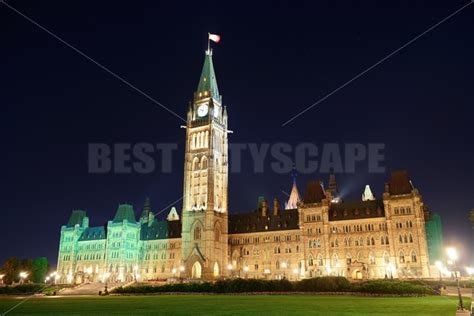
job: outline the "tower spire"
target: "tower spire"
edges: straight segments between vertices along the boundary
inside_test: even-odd
[[[292,187],[288,201],[286,202],[285,209],[293,209],[297,208],[297,204],[299,203],[301,199],[297,188],[296,179],[297,175],[295,166],[293,166],[292,175],[291,173],[292,181]]]
[[[198,99],[210,97],[219,102],[221,102],[221,98],[219,93],[212,57],[212,51],[208,46],[208,50],[205,53],[205,58],[197,90],[196,89],[195,99]]]

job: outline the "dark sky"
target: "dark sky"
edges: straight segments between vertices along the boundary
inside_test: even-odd
[[[431,210],[442,214],[446,242],[467,248],[472,237],[467,215],[474,206],[473,178],[474,48],[472,32],[474,28],[474,5],[467,8],[286,126],[282,123],[461,7],[468,1],[403,1],[399,4],[361,1],[342,2],[318,1],[318,5],[298,1],[248,2],[177,2],[64,1],[28,2],[10,0],[11,5],[182,116],[186,115],[187,106],[197,85],[203,61],[207,32],[221,34],[222,42],[214,47],[214,63],[220,90],[229,113],[230,141],[234,143],[303,143],[384,143],[386,174],[370,174],[362,163],[353,174],[337,174],[339,187],[347,193],[346,199],[359,199],[365,184],[370,184],[379,198],[390,170],[405,168]],[[0,260],[13,255],[24,257],[46,256],[55,263],[60,227],[67,222],[71,209],[87,209],[92,225],[100,225],[112,218],[119,202],[133,203],[138,214],[147,195],[156,211],[182,196],[184,130],[180,129],[181,121],[0,3],[1,48],[0,53],[1,114],[0,131],[3,148],[0,187],[2,213],[0,247]],[[171,174],[89,174],[87,168],[87,145],[97,143],[177,143],[179,147]],[[251,210],[259,196],[284,198],[281,190],[290,190],[291,183],[289,174],[275,174],[268,169],[255,175],[248,154],[241,173],[229,175],[230,212]],[[299,175],[299,188],[303,191],[307,180],[320,178],[326,181],[328,174]]]

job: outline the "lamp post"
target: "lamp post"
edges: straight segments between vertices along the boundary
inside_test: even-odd
[[[103,276],[104,276],[105,287],[104,288],[104,294],[108,294],[108,278],[110,277],[110,273],[109,272],[105,272]]]
[[[456,249],[452,247],[446,249],[446,252],[450,261],[452,261],[454,272],[455,277],[457,286],[459,302],[458,303],[458,310],[464,310],[462,297],[460,287],[459,281],[456,264],[456,260],[458,259],[458,254]]]
[[[137,282],[138,266],[139,265],[135,265],[133,268],[134,274],[134,282]]]
[[[249,267],[248,266],[244,266],[243,269],[245,276],[245,278],[248,278]]]
[[[435,265],[439,272],[439,283],[441,286],[442,282],[442,275],[443,265],[441,261],[437,260],[435,263]]]
[[[229,275],[232,279],[233,275],[232,273],[233,267],[233,265],[232,264],[228,264],[227,268],[229,272]]]
[[[294,269],[293,270],[293,274],[295,275],[295,279],[298,280],[299,276],[299,270],[300,269],[296,268]]]
[[[183,280],[183,274],[185,270],[185,268],[182,264],[179,268],[179,275],[180,281],[182,284]]]

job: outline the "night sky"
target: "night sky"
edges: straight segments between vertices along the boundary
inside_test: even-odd
[[[282,123],[466,4],[469,1],[404,1],[400,4],[360,1],[307,4],[298,1],[240,2],[226,6],[208,1],[186,2],[107,2],[70,1],[26,2],[10,0],[10,4],[183,117],[197,87],[207,43],[207,32],[221,34],[222,42],[214,46],[214,60],[219,88],[229,112],[230,143],[363,143],[384,143],[386,174],[370,174],[362,163],[353,174],[337,174],[338,184],[346,200],[359,199],[365,184],[370,184],[376,196],[380,198],[390,170],[407,169],[413,182],[431,209],[443,217],[445,242],[467,249],[472,238],[468,212],[474,207],[473,177],[474,51],[474,5],[470,6],[284,127]],[[1,48],[0,53],[1,113],[0,132],[3,149],[0,181],[1,219],[0,261],[9,256],[29,257],[46,256],[55,264],[61,225],[66,223],[72,209],[86,208],[92,225],[101,225],[113,217],[118,203],[132,202],[138,216],[146,196],[151,198],[153,209],[159,211],[182,195],[184,129],[180,129],[181,121],[0,3]],[[178,143],[172,174],[89,174],[87,167],[88,143],[140,143]],[[248,153],[241,173],[229,175],[229,212],[251,211],[260,195],[285,199],[283,192],[291,189],[290,174],[275,174],[268,168],[262,173],[255,173]],[[302,194],[308,180],[320,179],[327,181],[328,174],[315,173],[298,176],[298,185]],[[467,261],[466,251],[460,255]]]

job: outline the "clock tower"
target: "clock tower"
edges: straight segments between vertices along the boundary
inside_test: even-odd
[[[219,93],[212,58],[212,50],[208,49],[205,54],[205,60],[198,86],[188,110],[187,117],[184,174],[184,182],[182,220],[182,258],[186,276],[196,279],[215,279],[224,276],[227,270],[228,244],[227,236],[228,224],[228,203],[227,199],[228,181],[228,167],[227,114],[226,109],[222,104],[222,97]]]

